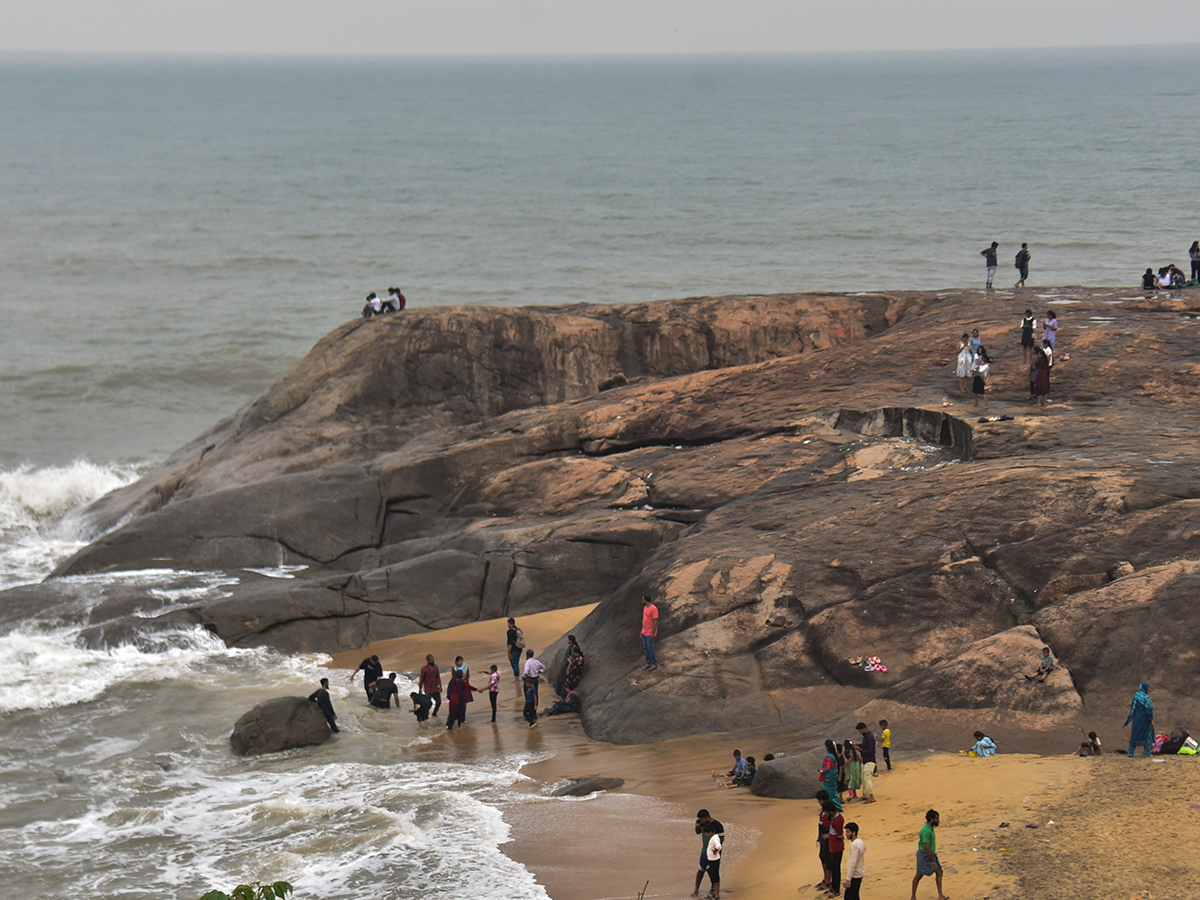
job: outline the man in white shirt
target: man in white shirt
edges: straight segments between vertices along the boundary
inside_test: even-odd
[[[523,670],[523,675],[527,682],[531,682],[536,694],[540,681],[540,676],[546,671],[546,667],[538,660],[534,657],[534,649],[530,648],[526,651],[526,660]]]
[[[844,894],[844,900],[860,900],[860,889],[862,880],[865,875],[865,843],[859,836],[858,824],[854,822],[849,822],[844,827],[845,836],[850,840],[846,866],[847,887]]]

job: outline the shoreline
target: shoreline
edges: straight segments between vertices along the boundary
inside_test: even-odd
[[[733,734],[707,733],[647,744],[617,745],[589,739],[575,714],[543,719],[531,730],[520,717],[521,704],[510,673],[502,678],[497,724],[486,721],[487,703],[471,708],[466,726],[411,749],[414,759],[474,761],[531,754],[540,758],[520,768],[525,780],[492,797],[511,830],[500,850],[529,869],[553,900],[612,900],[637,897],[688,897],[693,886],[699,845],[692,826],[697,809],[706,808],[726,825],[727,851],[722,887],[740,900],[772,900],[793,896],[823,897],[813,886],[821,877],[815,846],[816,806],[812,801],[759,798],[742,789],[721,789],[709,774],[729,767],[733,747],[760,758],[767,752],[796,754],[819,744],[822,734],[802,734],[780,725]],[[1157,897],[1169,897],[1179,874],[1151,872],[1139,864],[1145,827],[1126,808],[1133,791],[1174,798],[1184,822],[1171,825],[1181,838],[1200,838],[1200,809],[1186,806],[1190,791],[1200,798],[1200,769],[1187,756],[1134,762],[1112,752],[1099,759],[1002,753],[985,761],[950,752],[904,748],[902,723],[895,723],[894,771],[876,777],[877,804],[846,803],[845,821],[858,821],[867,849],[866,896],[901,896],[911,885],[916,837],[928,807],[942,814],[938,846],[945,870],[945,893],[956,899],[1014,900],[1024,896],[1021,880],[1061,885],[1089,874],[1099,879],[1101,897],[1128,897],[1148,888]],[[387,671],[412,671],[428,651],[449,662],[459,652],[480,671],[503,660],[503,619],[376,643],[332,658],[331,666],[352,669],[363,654],[378,653]],[[567,633],[591,606],[519,618],[531,647],[542,648]],[[597,774],[625,779],[622,788],[584,798],[553,798],[546,791],[557,782]],[[1098,835],[1093,845],[1082,847],[1070,838],[1086,827]],[[935,896],[930,878],[917,891],[920,899]],[[1110,747],[1124,740],[1119,731],[1108,736]]]

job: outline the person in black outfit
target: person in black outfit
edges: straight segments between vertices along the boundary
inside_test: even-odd
[[[388,678],[379,680],[376,684],[376,688],[370,699],[370,706],[389,710],[394,697],[396,708],[400,705],[398,688],[395,683],[396,673],[390,673]]]
[[[315,702],[325,716],[332,733],[339,733],[339,729],[336,723],[336,714],[333,709],[328,689],[329,683],[328,678],[321,678],[320,683],[320,688],[308,697],[311,702]]]
[[[350,679],[352,683],[358,671],[364,671],[364,687],[368,701],[372,697],[377,683],[382,678],[383,668],[376,654],[361,662],[357,670],[351,674]]]
[[[507,620],[508,627],[506,635],[506,643],[508,656],[515,678],[521,678],[520,662],[523,642],[521,638],[521,632],[517,627],[514,617]]]

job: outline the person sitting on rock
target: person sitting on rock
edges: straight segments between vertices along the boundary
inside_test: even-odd
[[[1044,684],[1046,678],[1056,667],[1056,662],[1049,647],[1043,646],[1042,651],[1043,655],[1040,662],[1039,667],[1033,675],[1025,675],[1026,680],[1037,681]]]

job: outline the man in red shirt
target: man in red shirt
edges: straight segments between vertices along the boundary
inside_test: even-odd
[[[431,714],[436,717],[441,704],[442,684],[439,668],[435,663],[434,656],[430,654],[426,658],[426,664],[420,671],[418,683],[418,693],[430,696],[435,703]]]
[[[645,669],[653,671],[657,668],[655,645],[655,639],[657,635],[659,611],[651,600],[650,595],[643,595],[643,623],[641,632],[643,648],[645,656]]]

